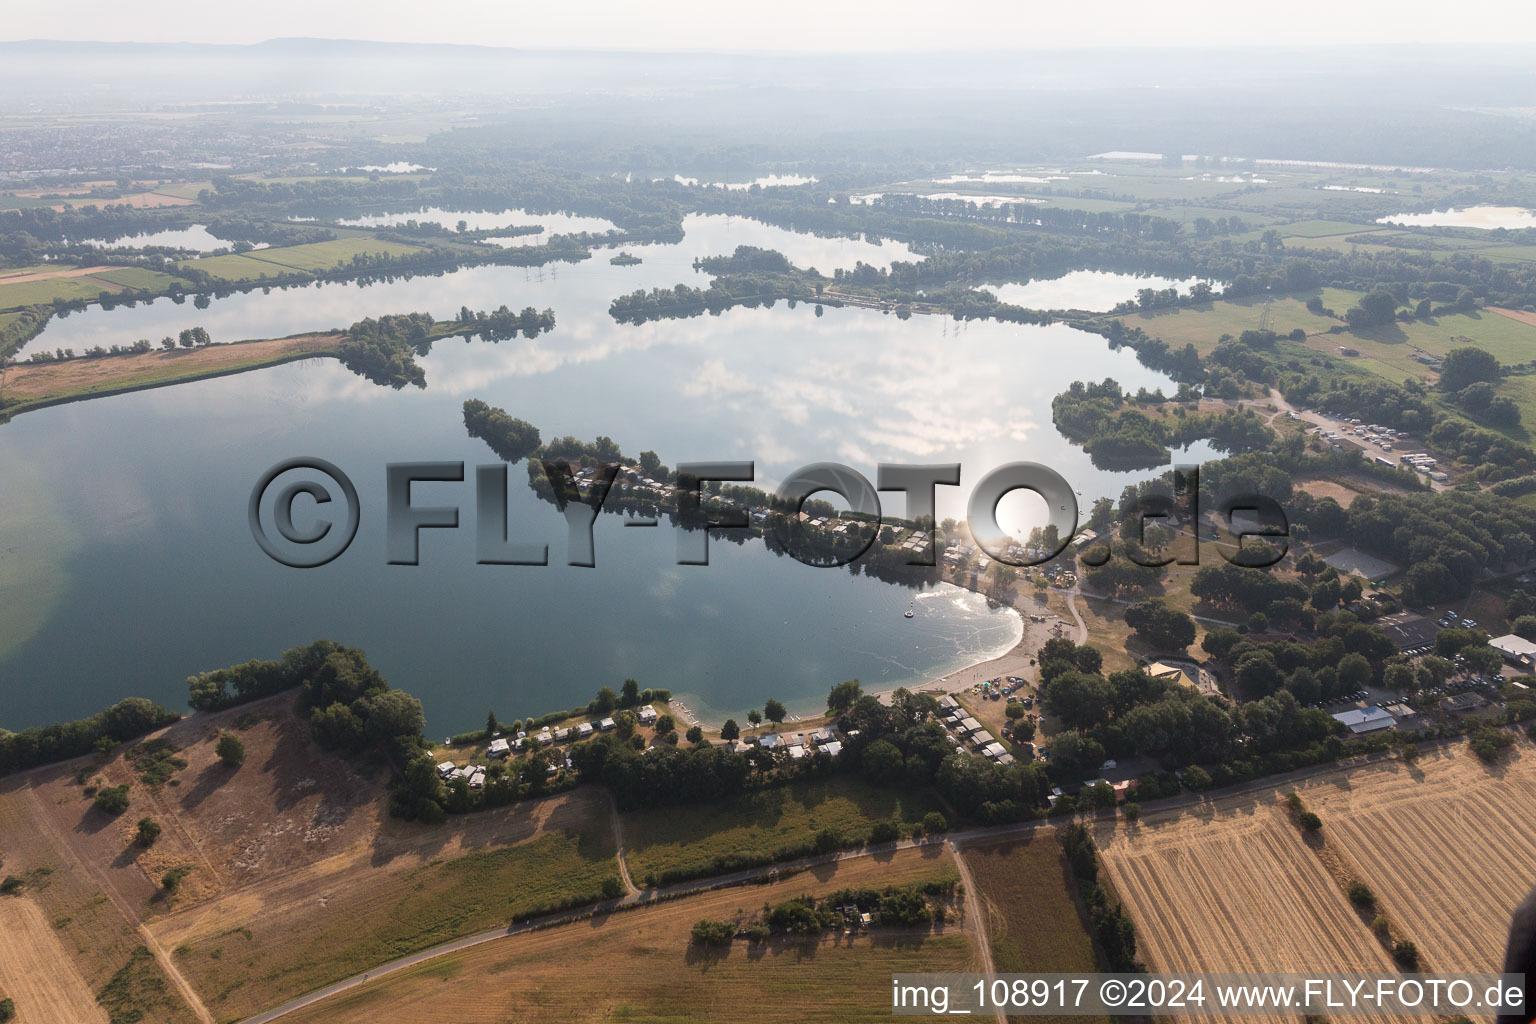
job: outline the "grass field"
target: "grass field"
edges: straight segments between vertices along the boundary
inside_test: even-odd
[[[1422,758],[1411,770],[1397,761],[1363,768],[1345,778],[1325,777],[1299,788],[1307,806],[1322,817],[1328,842],[1373,891],[1394,926],[1417,944],[1429,971],[1498,971],[1513,908],[1529,892],[1536,870],[1536,788],[1536,748],[1522,741],[1501,765],[1486,766],[1462,743]]]
[[[706,1021],[782,1024],[805,1021],[874,1022],[890,1020],[890,976],[895,972],[976,970],[961,911],[952,907],[946,924],[927,930],[878,929],[863,936],[777,937],[758,947],[739,940],[723,950],[705,953],[690,944],[689,929],[698,919],[741,919],[769,903],[804,894],[819,895],[847,886],[883,886],[957,877],[953,863],[939,846],[830,864],[768,885],[726,889],[498,940],[428,962],[325,1000],[285,1018],[297,1024],[373,1024],[381,1020],[451,1021],[455,1024],[565,1024],[569,1022],[625,1021],[664,1024]]]
[[[177,267],[188,267],[203,271],[219,280],[233,282],[254,281],[263,278],[279,278],[291,275],[293,268],[254,260],[239,254],[226,254],[217,256],[204,257],[179,263]]]
[[[1302,293],[1268,299],[1262,296],[1216,301],[1205,305],[1133,314],[1120,317],[1130,326],[1139,326],[1150,335],[1160,338],[1176,349],[1190,342],[1204,356],[1212,351],[1223,334],[1238,336],[1245,330],[1259,329],[1264,318],[1267,302],[1271,329],[1283,334],[1299,326],[1309,334],[1320,332],[1338,324],[1338,320],[1313,314],[1306,309],[1306,300],[1314,295],[1320,295],[1325,307],[1333,309],[1341,315],[1358,297],[1356,293],[1335,289],[1323,289],[1318,292]]]
[[[89,276],[79,277],[58,277],[12,284],[0,284],[0,309],[16,309],[30,305],[51,303],[55,298],[95,300],[103,291],[117,291],[117,286]]]
[[[1307,348],[1335,356],[1341,344],[1358,349],[1360,356],[1347,361],[1394,382],[1412,378],[1433,377],[1433,373],[1413,357],[1418,350],[1441,357],[1454,348],[1471,344],[1488,351],[1505,364],[1526,362],[1536,356],[1536,327],[1490,311],[1478,311],[1464,314],[1447,314],[1432,319],[1386,325],[1308,338]],[[1527,378],[1509,378],[1498,385],[1499,394],[1508,394],[1522,404],[1522,413],[1536,417],[1536,404],[1525,406],[1519,393]]]
[[[203,190],[212,188],[212,181],[198,181],[194,182],[187,182],[169,183],[157,185],[154,190],[158,194],[190,200],[197,200],[199,193]]]
[[[961,851],[990,920],[991,947],[996,971],[1004,973],[1053,972],[1090,972],[1097,969],[1095,952],[1072,894],[1075,886],[1052,829],[1038,829],[1021,838],[983,845],[966,845]]]
[[[627,867],[638,885],[667,871],[705,872],[718,858],[761,855],[807,844],[826,828],[848,839],[864,838],[874,822],[896,818],[909,823],[919,821],[927,812],[942,809],[929,792],[905,793],[872,787],[856,778],[840,776],[823,781],[810,781],[749,794],[716,803],[623,814],[622,819]]]
[[[321,271],[335,269],[338,265],[348,263],[355,254],[402,256],[422,251],[420,247],[369,238],[339,238],[334,240],[287,247],[259,250],[245,254],[248,259],[306,271]]]
[[[230,913],[243,899],[220,905],[218,914],[196,913],[194,919],[205,926],[193,933],[173,919],[157,926],[169,940],[174,935],[178,963],[219,1019],[240,1017],[384,962],[451,939],[508,924],[516,918],[600,899],[602,880],[618,873],[608,821],[597,813],[511,846],[428,863],[403,873],[371,872],[362,864],[353,880],[365,883],[362,890],[347,891],[340,878],[314,888],[303,902],[275,906],[263,898],[260,915]]]
[[[141,268],[115,268],[92,274],[93,278],[103,280],[129,288],[147,291],[162,291],[179,280],[166,274]]]

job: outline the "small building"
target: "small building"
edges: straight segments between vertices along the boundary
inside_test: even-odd
[[[1420,714],[1404,703],[1395,703],[1385,706],[1384,710],[1393,716],[1396,721],[1396,727],[1401,731],[1418,731],[1424,728],[1424,722]]]
[[[1350,732],[1357,735],[1374,732],[1394,727],[1397,721],[1388,711],[1378,707],[1354,709],[1330,716],[1348,728]]]
[[[604,717],[598,724],[599,731],[605,732],[614,730],[616,726],[614,719],[610,717]]]
[[[637,708],[635,713],[638,722],[643,725],[653,725],[657,720],[659,716],[655,708],[650,705],[642,705]]]
[[[1432,644],[1439,629],[1438,625],[1429,617],[1403,612],[1379,618],[1376,622],[1392,640],[1400,652],[1407,650]]]
[[[982,725],[974,717],[966,717],[959,723],[959,730],[961,734],[968,737],[977,733],[980,733],[983,729]]]
[[[554,730],[553,735],[555,743],[563,743],[571,739],[573,730],[567,727]]]
[[[1185,683],[1185,672],[1180,666],[1161,661],[1157,661],[1147,665],[1145,671],[1152,679],[1172,683]]]
[[[827,754],[834,757],[838,756],[842,751],[842,746],[841,742],[835,740],[827,743],[822,747],[823,751]]]
[[[993,741],[982,748],[981,753],[988,758],[995,761],[1006,755],[1008,751],[1000,742]]]
[[[1481,695],[1469,692],[1464,692],[1445,697],[1441,702],[1441,707],[1445,712],[1455,714],[1462,714],[1476,711],[1484,707],[1487,702]]]
[[[451,761],[445,761],[436,766],[437,773],[440,778],[447,778],[457,769],[455,763]]]
[[[808,752],[805,746],[798,744],[787,746],[787,752],[790,758],[796,760],[804,758]]]
[[[468,777],[468,784],[471,789],[482,789],[485,783],[486,775],[484,770],[478,768]]]
[[[812,742],[820,747],[832,742],[835,738],[835,733],[831,728],[823,727],[815,732],[812,737]]]
[[[488,756],[498,759],[508,757],[512,752],[510,743],[504,738],[499,738],[492,741],[488,749]]]
[[[1347,548],[1323,557],[1323,561],[1345,575],[1357,575],[1369,582],[1376,582],[1400,571],[1400,566],[1367,554],[1355,548]]]
[[[1509,634],[1489,640],[1489,645],[1500,652],[1511,664],[1528,667],[1536,662],[1536,645],[1515,634]]]
[[[586,739],[590,737],[594,734],[595,730],[592,724],[587,722],[582,722],[576,728],[576,734],[578,739]]]
[[[781,737],[775,733],[761,734],[757,739],[759,747],[770,750],[774,749],[782,745]]]

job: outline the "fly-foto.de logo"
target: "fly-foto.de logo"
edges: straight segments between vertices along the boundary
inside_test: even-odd
[[[755,465],[752,461],[684,462],[665,480],[650,479],[638,467],[616,462],[578,466],[563,459],[530,463],[530,486],[563,516],[568,528],[567,565],[596,566],[593,526],[600,511],[626,512],[625,527],[658,527],[664,517],[676,531],[678,565],[708,565],[710,533],[728,530],[759,531],[799,561],[817,567],[843,566],[867,554],[889,522],[883,511],[880,492],[902,492],[913,537],[902,548],[905,566],[935,566],[938,537],[934,528],[937,488],[961,486],[961,464],[878,464],[875,483],[850,466],[822,461],[793,471],[772,493],[754,489]],[[363,512],[356,487],[346,473],[325,459],[298,456],[275,464],[259,478],[248,499],[249,527],[258,546],[275,561],[298,569],[325,566],[347,550],[357,535]],[[992,559],[1013,566],[1039,565],[1057,557],[1077,540],[1084,563],[1102,566],[1110,557],[1108,545],[1086,546],[1080,533],[1076,492],[1058,472],[1037,462],[1011,462],[988,471],[974,485],[967,500],[967,525],[978,546]],[[466,483],[463,461],[416,461],[385,465],[385,556],[389,565],[419,565],[422,530],[461,528],[461,505],[417,505],[411,488],[418,483]],[[507,464],[476,465],[468,504],[474,511],[477,565],[548,566],[549,545],[520,539],[509,515]],[[1279,503],[1264,495],[1247,494],[1224,498],[1211,525],[1220,555],[1234,564],[1263,568],[1278,562],[1288,550],[1288,521]],[[1170,494],[1144,494],[1123,517],[1139,540],[1153,524],[1185,529],[1185,542],[1156,557],[1140,545],[1127,546],[1127,557],[1144,566],[1199,564],[1199,467],[1175,467]],[[1048,510],[1048,522],[1023,539],[1011,535],[997,522],[1000,501],[1017,490],[1036,494]],[[841,496],[848,510],[814,517],[806,512],[807,501],[824,492]],[[300,525],[294,511],[302,503],[313,514]]]

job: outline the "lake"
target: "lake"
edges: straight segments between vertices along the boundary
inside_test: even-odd
[[[1138,291],[1147,288],[1158,290],[1173,288],[1186,295],[1195,282],[1194,278],[1173,279],[1154,275],[1139,275],[1102,271],[1080,270],[1070,272],[1057,278],[1033,280],[1024,284],[1010,283],[980,286],[997,295],[1000,301],[1032,309],[1071,309],[1100,312],[1108,311],[1120,302],[1135,299]]]
[[[215,237],[201,224],[194,224],[182,229],[167,229],[155,232],[131,235],[111,240],[105,239],[87,239],[83,244],[103,247],[122,248],[141,248],[157,246],[174,247],[203,253],[232,248],[233,242]],[[268,243],[257,243],[254,248],[266,248]]]
[[[1527,208],[1484,205],[1425,213],[1392,215],[1378,219],[1377,223],[1407,226],[1458,227],[1488,229],[1505,228],[1510,230],[1536,227],[1536,213]]]
[[[918,683],[1008,649],[1021,634],[1017,615],[950,586],[916,593],[842,570],[810,568],[751,544],[712,543],[710,566],[678,566],[671,528],[625,529],[614,515],[598,520],[595,569],[566,566],[564,520],[529,491],[522,466],[510,470],[513,535],[550,544],[549,567],[474,565],[474,484],[418,484],[416,502],[460,506],[462,529],[424,533],[421,566],[386,566],[383,548],[383,465],[399,460],[495,461],[462,427],[461,402],[476,396],[538,426],[544,437],[609,435],[630,455],[652,448],[666,461],[753,460],[765,489],[811,461],[843,461],[873,479],[877,462],[962,462],[962,488],[940,488],[940,516],[957,515],[981,474],[1022,458],[1052,465],[1089,501],[1148,474],[1100,471],[1052,428],[1049,400],[1073,380],[1114,377],[1126,387],[1173,390],[1172,381],[1071,328],[896,317],[865,309],[739,308],[719,316],[619,326],[606,313],[612,297],[637,288],[706,280],[689,266],[696,256],[778,241],[827,270],[873,252],[896,257],[904,247],[800,235],[741,219],[693,218],[681,245],[628,246],[644,263],[614,268],[601,252],[585,263],[529,269],[489,266],[365,286],[339,284],[228,296],[203,310],[162,300],[133,309],[93,310],[52,323],[41,339],[48,348],[156,337],[202,323],[219,339],[293,333],[389,312],[528,305],[556,310],[557,327],[545,336],[495,344],[446,339],[423,359],[429,387],[396,391],[371,385],[330,360],[311,360],[220,379],[36,411],[0,428],[0,602],[0,724],[12,728],[83,715],[132,693],[183,706],[187,674],[278,652],[323,636],[362,647],[391,682],[422,697],[433,735],[476,727],[491,707],[505,720],[584,703],[598,687],[627,678],[670,689],[708,721],[779,698],[796,714],[817,710],[831,684],[855,676],[871,689]],[[271,464],[301,454],[337,463],[358,485],[363,523],[351,550],[321,569],[293,570],[265,558],[251,538],[244,509],[254,482]],[[1005,502],[1005,524],[1020,532],[1045,515],[1021,494]],[[905,512],[899,493],[882,496],[891,515]],[[1181,461],[1210,458],[1209,446],[1195,445]],[[918,616],[901,617],[916,595]]]

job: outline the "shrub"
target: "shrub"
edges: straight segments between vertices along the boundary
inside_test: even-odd
[[[617,876],[608,876],[601,884],[601,893],[604,899],[616,899],[623,895],[624,890],[622,880]]]
[[[1139,804],[1134,802],[1127,802],[1122,809],[1126,822],[1135,822],[1139,820],[1139,815],[1140,811]]]
[[[700,945],[718,947],[728,945],[734,936],[736,929],[735,924],[730,921],[718,921],[700,920],[693,925],[691,932],[693,943]]]
[[[882,843],[896,841],[900,836],[900,826],[894,821],[879,821],[871,828],[870,843]]]
[[[216,753],[222,763],[231,768],[239,768],[245,760],[246,752],[243,742],[235,735],[225,732],[220,738],[216,746]]]
[[[1358,881],[1351,881],[1348,887],[1348,896],[1352,903],[1363,909],[1372,909],[1375,905],[1375,898],[1373,892],[1364,884]]]
[[[771,936],[771,931],[768,926],[759,922],[753,924],[746,929],[749,942],[758,943],[764,942]]]
[[[176,892],[181,882],[193,869],[189,866],[181,866],[169,870],[162,876],[161,883],[163,889],[167,894]]]
[[[12,875],[5,877],[2,883],[0,881],[0,894],[9,895],[15,895],[20,892],[24,885],[24,879],[18,876]]]
[[[835,830],[828,828],[821,831],[815,836],[814,847],[817,853],[828,853],[837,849],[841,844],[841,837]]]
[[[152,846],[162,832],[162,827],[156,822],[146,817],[138,822],[135,840],[138,845],[146,848]]]
[[[1419,967],[1419,956],[1415,943],[1404,940],[1395,943],[1392,952],[1393,957],[1397,964],[1406,971],[1413,972],[1417,971]]]
[[[124,812],[129,807],[128,784],[114,787],[105,787],[97,790],[93,799],[93,805],[104,813],[115,816]]]
[[[950,827],[947,819],[940,811],[930,811],[923,817],[922,824],[925,834],[946,834]]]
[[[1372,922],[1372,931],[1378,938],[1384,941],[1390,936],[1390,923],[1385,916],[1378,915]]]
[[[1301,813],[1297,819],[1302,828],[1308,832],[1316,832],[1322,828],[1322,822],[1318,815],[1313,812],[1307,811]]]
[[[0,1024],[14,1020],[16,1015],[14,1003],[11,998],[0,999]]]

